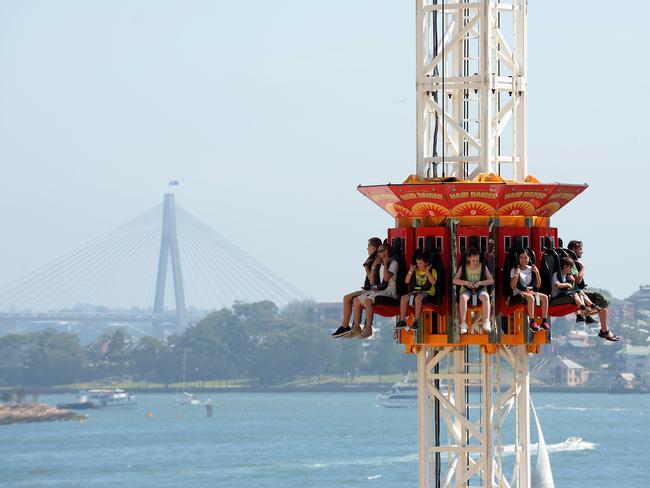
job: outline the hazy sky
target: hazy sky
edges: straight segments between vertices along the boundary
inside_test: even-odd
[[[160,202],[169,178],[181,181],[176,202],[317,300],[332,301],[361,284],[366,241],[370,235],[384,236],[393,219],[356,191],[357,184],[399,182],[415,171],[414,1],[382,0],[240,2],[211,0],[49,1],[3,0],[0,4],[0,156],[3,185],[1,194],[0,284],[5,284],[79,246]],[[529,171],[543,181],[586,182],[592,187],[553,218],[563,239],[584,239],[589,284],[611,289],[619,298],[631,294],[641,282],[650,283],[650,261],[640,252],[650,240],[648,220],[648,113],[647,20],[650,8],[646,2],[633,1],[618,9],[612,1],[529,1]]]

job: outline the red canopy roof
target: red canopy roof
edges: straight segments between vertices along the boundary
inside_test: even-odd
[[[398,184],[359,186],[358,190],[395,218],[410,217],[458,217],[525,216],[549,217],[585,190],[587,185],[527,183],[484,183],[462,182],[434,182],[436,183]]]

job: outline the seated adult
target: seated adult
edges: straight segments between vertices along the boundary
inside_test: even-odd
[[[608,328],[608,314],[607,309],[609,305],[609,301],[600,293],[587,290],[587,286],[584,279],[585,275],[585,267],[582,260],[583,250],[583,242],[578,240],[573,240],[568,243],[568,249],[572,251],[576,256],[575,265],[572,271],[576,284],[594,304],[600,308],[598,315],[600,322],[600,330],[598,336],[606,340],[615,342],[621,339],[617,336]],[[591,316],[583,317],[578,314],[576,320],[578,322],[584,320],[588,323],[595,323]]]
[[[466,321],[467,305],[473,294],[477,294],[482,306],[482,314],[484,319],[483,326],[483,330],[488,333],[491,331],[490,314],[490,296],[487,291],[486,287],[494,284],[494,280],[489,270],[486,265],[480,262],[480,258],[478,250],[474,247],[470,247],[466,256],[466,261],[458,270],[453,280],[453,284],[461,287],[459,298],[459,312],[462,321],[460,325],[460,333],[465,335],[468,331],[468,325]]]
[[[333,338],[343,337],[349,335],[352,330],[349,324],[353,308],[353,300],[364,292],[370,290],[374,281],[379,282],[376,272],[373,273],[372,265],[375,261],[377,257],[377,250],[382,243],[381,239],[377,237],[373,237],[368,240],[367,248],[368,256],[364,262],[363,266],[366,277],[362,289],[349,293],[343,297],[343,313],[341,326],[332,334]]]
[[[398,296],[397,291],[397,277],[399,266],[397,259],[392,259],[389,257],[390,247],[386,244],[382,244],[378,249],[378,254],[376,259],[371,266],[373,273],[378,267],[379,271],[378,275],[381,280],[379,285],[375,287],[373,286],[370,291],[366,291],[354,299],[353,304],[353,311],[354,315],[353,324],[351,335],[357,335],[362,338],[369,338],[372,334],[372,326],[374,314],[374,305],[376,298],[385,297],[397,300]],[[361,317],[364,308],[365,310],[365,324],[362,330],[360,329]]]
[[[405,320],[409,303],[415,308],[415,318],[410,328],[416,331],[419,327],[419,321],[422,311],[422,304],[433,304],[435,295],[435,286],[437,279],[437,271],[433,269],[431,264],[426,261],[424,254],[420,252],[415,255],[415,265],[411,266],[409,271],[406,276],[405,281],[409,288],[409,292],[401,297],[400,302],[400,314],[395,328],[403,328],[407,325]]]
[[[530,263],[530,257],[526,249],[522,249],[517,252],[518,262],[518,266],[510,270],[510,285],[512,289],[512,293],[514,300],[518,297],[526,303],[529,319],[529,328],[535,332],[539,331],[540,327],[545,330],[550,330],[550,324],[548,318],[548,296],[544,294],[535,291],[541,282],[541,277],[538,269],[535,265]],[[534,307],[536,298],[539,299],[542,310],[542,320],[539,326],[535,323]]]

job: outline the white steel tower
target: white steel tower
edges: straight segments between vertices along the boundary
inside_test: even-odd
[[[444,176],[453,176],[463,179],[473,179],[478,173],[496,173],[508,180],[521,181],[526,177],[526,152],[527,0],[416,0],[417,174],[420,179]]]
[[[422,180],[438,177],[454,177],[467,181],[482,173],[495,173],[508,180],[521,181],[527,176],[526,157],[526,0],[501,1],[497,0],[416,0],[417,54],[417,177]],[[452,345],[447,347],[419,346],[418,354],[419,415],[419,487],[482,487],[531,488],[528,350],[527,345],[495,345],[489,354],[485,347]]]

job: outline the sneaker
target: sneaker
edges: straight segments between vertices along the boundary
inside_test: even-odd
[[[468,326],[466,322],[464,322],[460,324],[460,334],[467,334],[468,330]]]
[[[400,320],[396,323],[395,328],[397,329],[401,329],[407,327],[407,325],[406,321],[402,320]]]
[[[341,326],[330,336],[333,338],[337,338],[346,336],[350,334],[352,330],[349,326]]]
[[[591,324],[598,323],[597,319],[596,321],[592,316],[588,316],[584,318],[586,324]]]
[[[491,328],[491,324],[489,320],[487,320],[483,323],[482,327],[483,331],[487,333],[490,333],[492,329]]]
[[[529,322],[530,329],[534,332],[536,332],[540,330],[540,327],[536,324],[535,320],[531,318]]]
[[[419,322],[418,320],[414,320],[414,321],[410,328],[411,330],[415,330],[419,329]]]
[[[576,315],[576,323],[581,322],[585,322],[585,317],[581,315]]]
[[[547,318],[543,318],[541,324],[540,323],[540,328],[546,331],[549,331],[551,327],[549,322]]]

